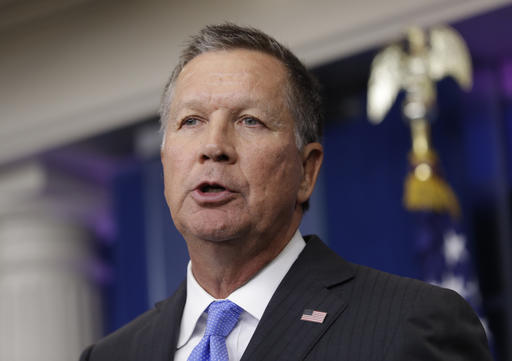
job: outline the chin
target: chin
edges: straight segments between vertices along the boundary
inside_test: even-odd
[[[224,214],[211,214],[199,216],[189,217],[180,230],[183,234],[187,234],[192,237],[215,242],[221,242],[239,238],[247,234],[250,227],[242,222],[236,217]]]
[[[197,238],[204,240],[215,242],[223,242],[235,239],[242,237],[246,233],[239,230],[234,229],[231,227],[221,227],[217,226],[213,227],[206,227],[202,226],[191,230],[190,234]]]

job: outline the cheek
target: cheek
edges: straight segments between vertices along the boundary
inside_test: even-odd
[[[165,194],[169,203],[173,199],[180,198],[180,189],[183,189],[185,181],[184,176],[188,174],[187,167],[189,160],[184,156],[187,154],[177,147],[166,146],[162,156],[163,176],[164,176]]]
[[[194,155],[193,148],[191,142],[186,142],[183,140],[179,141],[176,139],[171,138],[166,146],[165,145],[163,156],[163,162],[169,173],[174,177],[183,173],[187,168],[191,166],[194,159]]]
[[[296,149],[278,148],[274,152],[261,154],[255,162],[252,171],[253,174],[249,180],[255,187],[257,191],[253,196],[257,197],[256,201],[269,201],[271,199],[278,202],[280,198],[286,199],[295,197],[302,177],[299,158],[296,154]]]

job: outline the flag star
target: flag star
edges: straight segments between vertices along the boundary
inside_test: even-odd
[[[465,237],[451,230],[444,235],[443,253],[447,263],[450,267],[454,265],[461,261],[465,260],[468,255],[468,252],[466,248],[466,241]]]
[[[455,275],[451,273],[443,275],[441,282],[430,282],[441,287],[453,290],[459,294],[464,298],[467,299],[474,296],[477,291],[477,284],[474,282],[466,282],[464,277]]]

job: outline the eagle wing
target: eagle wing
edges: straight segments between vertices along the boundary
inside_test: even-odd
[[[380,123],[393,104],[403,84],[403,69],[404,53],[399,45],[390,45],[377,54],[372,63],[370,77],[368,86],[367,107],[367,112],[370,122],[376,124]]]
[[[453,29],[443,26],[439,26],[431,29],[430,34],[430,44],[431,48],[429,54],[429,71],[431,79],[439,80],[447,76],[452,76],[463,89],[469,90],[472,85],[472,66],[469,52],[462,37]]]

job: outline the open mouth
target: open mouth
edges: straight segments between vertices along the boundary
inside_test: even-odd
[[[218,193],[222,192],[226,190],[226,188],[220,185],[216,184],[204,184],[199,187],[199,190],[204,193]]]
[[[211,207],[215,207],[223,205],[227,203],[236,198],[236,194],[230,189],[218,183],[210,182],[203,182],[198,185],[192,193],[192,197],[200,206]]]

